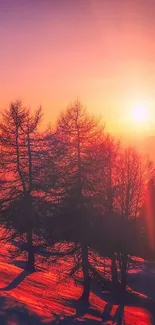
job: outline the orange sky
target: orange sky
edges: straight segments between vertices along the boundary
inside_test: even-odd
[[[55,119],[61,109],[65,107],[73,100],[79,98],[91,111],[103,116],[110,130],[124,134],[133,132],[134,128],[127,121],[129,111],[136,101],[145,101],[150,111],[152,122],[155,115],[155,45],[154,39],[155,33],[155,0],[46,0],[0,0],[0,40],[1,44],[0,55],[0,69],[1,73],[0,84],[0,107],[5,107],[11,100],[20,99],[26,104],[34,108],[41,104],[44,110],[44,123]],[[153,128],[152,124],[146,129],[151,133]]]

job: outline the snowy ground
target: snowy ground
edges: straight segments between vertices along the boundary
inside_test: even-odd
[[[155,299],[155,284],[154,265],[149,268],[142,262],[142,270],[135,266],[130,269],[129,282],[131,286],[136,292],[123,297],[115,297],[108,293],[103,293],[99,287],[92,285],[92,289],[90,299],[90,305],[83,305],[77,301],[81,293],[81,286],[74,283],[72,279],[61,283],[62,276],[61,265],[49,265],[43,264],[42,268],[38,268],[35,273],[29,274],[24,270],[24,263],[20,261],[10,261],[6,259],[7,253],[7,246],[0,257],[0,325],[20,325],[60,324],[64,325],[71,324],[91,324],[89,325],[99,324],[136,325],[155,324],[154,316],[152,313],[153,308],[149,309],[148,297]]]

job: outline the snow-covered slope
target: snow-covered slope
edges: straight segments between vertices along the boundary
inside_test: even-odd
[[[61,264],[48,266],[44,263],[41,267],[38,267],[36,272],[31,274],[24,270],[24,262],[18,261],[10,261],[5,258],[7,255],[7,247],[5,247],[3,253],[0,258],[0,324],[17,325],[22,325],[58,324],[99,324],[112,324],[139,325],[152,324],[151,319],[151,313],[145,308],[145,304],[141,303],[140,296],[135,296],[139,298],[125,297],[122,299],[115,297],[108,293],[102,293],[101,289],[92,285],[92,290],[90,300],[90,305],[85,305],[78,301],[82,289],[80,285],[76,285],[72,280],[67,280],[63,281],[63,266],[61,270]],[[140,275],[138,270],[133,271],[129,277],[131,285],[138,283],[138,287],[142,288],[146,277],[144,270]]]

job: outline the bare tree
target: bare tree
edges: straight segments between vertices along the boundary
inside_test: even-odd
[[[120,151],[119,162],[118,178],[119,188],[119,194],[117,197],[117,202],[116,209],[119,216],[119,226],[118,237],[119,235],[118,244],[119,250],[118,254],[119,264],[121,272],[121,280],[123,288],[127,287],[126,286],[126,282],[128,259],[128,255],[132,254],[134,251],[133,245],[131,243],[131,238],[136,236],[136,221],[140,213],[144,198],[144,190],[145,170],[143,162],[142,164],[142,159],[135,149],[130,147]]]
[[[53,195],[53,187],[51,187],[51,202],[57,204],[58,208],[56,209],[58,218],[55,218],[55,229],[59,229],[59,239],[65,239],[74,243],[80,243],[80,248],[78,244],[77,249],[81,251],[80,266],[82,269],[84,281],[83,291],[81,299],[88,300],[90,291],[89,262],[89,248],[93,211],[93,204],[95,181],[95,172],[97,168],[96,150],[98,150],[99,144],[103,130],[95,119],[88,115],[79,102],[75,102],[73,106],[69,107],[64,113],[63,112],[58,120],[55,132],[55,137],[59,150],[59,155],[56,153],[55,162],[55,167],[59,176],[56,181]],[[55,236],[53,232],[53,238]]]
[[[119,187],[118,178],[118,171],[119,165],[118,161],[119,159],[120,145],[119,141],[116,141],[111,135],[107,135],[102,143],[102,146],[98,155],[99,157],[97,158],[100,162],[97,197],[99,204],[99,213],[101,217],[98,227],[98,231],[102,237],[102,246],[103,244],[102,252],[111,258],[111,268],[112,280],[113,286],[116,286],[118,282],[117,268],[116,261],[116,253],[114,248],[115,244],[115,233],[116,231],[115,226],[117,214],[116,207]]]
[[[30,112],[30,111],[22,106],[21,102],[18,101],[11,104],[9,108],[2,113],[2,119],[0,125],[0,132],[1,156],[2,158],[1,171],[5,180],[1,193],[1,221],[10,231],[13,237],[23,234],[26,234],[26,238],[28,255],[28,268],[33,270],[34,266],[33,237],[33,230],[35,223],[32,203],[38,176],[37,176],[41,167],[39,165],[39,151],[40,151],[38,142],[37,129],[41,119],[41,109],[37,110],[33,117]]]

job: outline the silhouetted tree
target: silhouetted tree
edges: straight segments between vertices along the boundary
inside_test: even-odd
[[[89,115],[78,101],[61,114],[55,127],[42,134],[38,129],[42,114],[40,109],[33,114],[18,101],[11,104],[8,110],[3,111],[0,126],[0,154],[1,160],[0,165],[1,185],[0,200],[1,223],[9,232],[9,238],[13,239],[22,237],[26,243],[23,249],[28,252],[28,269],[34,269],[35,260],[34,237],[39,239],[46,244],[47,257],[54,261],[58,258],[72,255],[73,267],[70,273],[72,276],[77,272],[82,269],[84,283],[81,299],[88,302],[90,291],[90,278],[101,278],[97,269],[98,263],[96,258],[96,265],[92,264],[92,257],[99,253],[102,258],[111,258],[111,271],[113,288],[119,287],[118,264],[120,268],[122,286],[124,290],[127,282],[127,274],[128,256],[137,253],[138,238],[142,239],[140,224],[137,225],[144,202],[144,193],[146,176],[144,167],[141,158],[135,150],[131,148],[124,149],[117,140],[105,132],[99,121]],[[149,196],[153,213],[154,215],[154,183],[150,180],[149,187]]]
[[[25,234],[26,238],[28,255],[28,268],[34,268],[33,233],[33,230],[36,225],[37,219],[36,221],[34,210],[34,205],[37,209],[34,192],[37,187],[39,170],[40,170],[39,162],[39,143],[37,133],[37,129],[41,119],[41,109],[37,110],[33,117],[30,112],[30,111],[22,106],[21,102],[18,101],[11,104],[9,108],[2,112],[2,120],[0,124],[0,133],[1,155],[2,160],[1,167],[5,181],[1,193],[1,222],[9,228],[12,236],[12,238],[18,235]]]
[[[117,204],[117,200],[119,191],[118,172],[119,166],[119,158],[120,146],[119,142],[109,135],[104,139],[102,147],[99,154],[100,158],[100,163],[98,183],[98,190],[97,195],[100,205],[99,209],[101,217],[101,219],[98,225],[98,231],[101,232],[100,237],[102,236],[103,254],[111,258],[111,270],[113,286],[117,286],[118,280],[116,260],[115,251],[116,247],[115,242],[116,231],[117,217],[118,213],[116,208]]]
[[[134,150],[132,147],[121,150],[119,160],[118,180],[119,184],[119,194],[117,198],[117,204],[116,208],[120,217],[119,222],[120,225],[118,231],[119,240],[118,241],[118,255],[119,263],[121,274],[121,279],[122,287],[125,288],[126,286],[127,269],[128,261],[128,255],[135,253],[136,255],[136,248],[134,247],[136,244],[136,239],[133,247],[131,238],[136,237],[137,227],[137,219],[140,213],[144,198],[144,190],[145,170],[144,165],[140,156],[135,149]]]
[[[98,251],[105,256],[111,257],[111,271],[113,287],[118,287],[118,260],[120,265],[122,287],[125,287],[128,261],[128,255],[138,252],[136,244],[138,243],[135,238],[135,242],[131,241],[132,236],[134,237],[138,237],[136,220],[140,213],[144,198],[144,192],[145,170],[140,156],[134,149],[130,148],[125,149],[121,147],[120,143],[111,137],[109,135],[104,144],[103,151],[100,152],[102,169],[100,169],[100,179],[98,179],[98,185],[99,189],[97,195],[100,205],[99,210],[102,217],[100,220],[97,232],[98,232],[98,238],[102,236],[102,242],[100,239],[100,249],[98,246]],[[101,251],[101,244],[103,248]]]
[[[95,174],[97,166],[97,161],[95,155],[95,151],[98,147],[103,130],[95,119],[89,116],[79,102],[75,102],[75,104],[66,110],[60,117],[57,124],[55,135],[57,139],[58,146],[61,151],[60,159],[55,160],[57,170],[59,174],[59,177],[56,183],[54,197],[57,198],[58,207],[57,212],[58,216],[57,221],[61,228],[61,238],[74,242],[79,242],[81,253],[81,260],[80,265],[82,268],[84,280],[84,285],[81,299],[88,300],[90,291],[89,264],[89,244],[91,240],[91,236],[94,213],[94,207],[93,202],[95,182]]]

